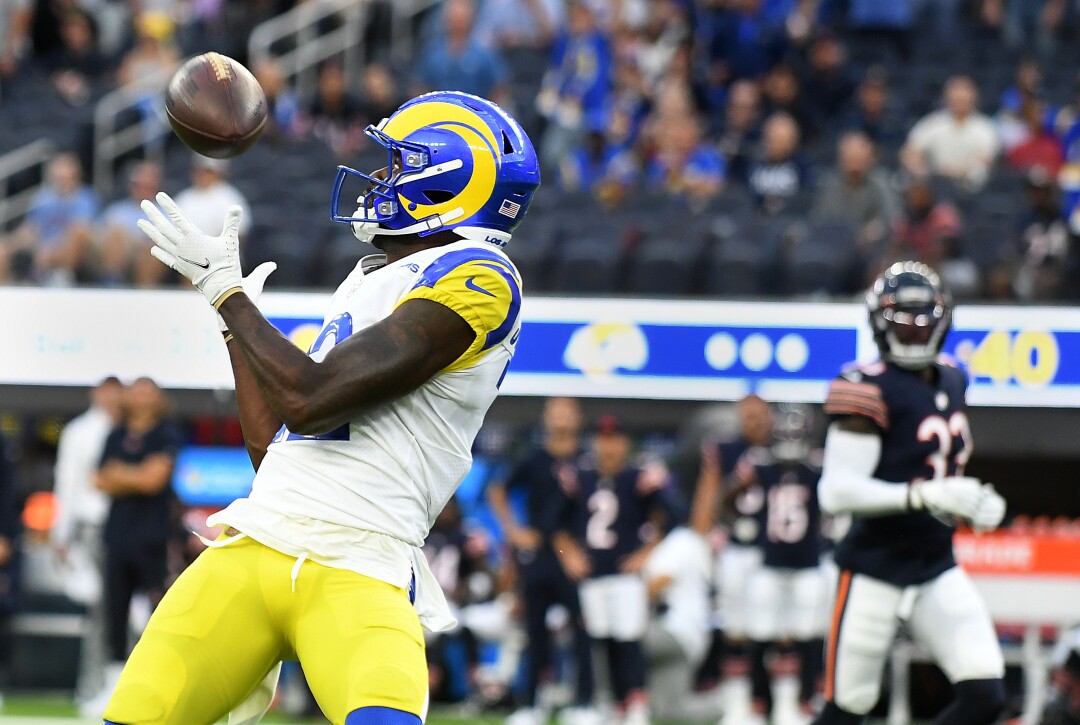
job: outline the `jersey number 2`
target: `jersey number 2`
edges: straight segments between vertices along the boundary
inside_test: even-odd
[[[939,479],[949,475],[948,468],[951,456],[955,469],[955,475],[961,476],[972,453],[973,445],[969,422],[965,413],[957,410],[947,419],[933,414],[924,419],[917,430],[916,439],[921,442],[937,442],[937,449],[927,457],[926,462],[933,472],[932,479]],[[955,438],[961,438],[961,444],[957,450],[953,451],[953,442]]]
[[[587,504],[590,515],[586,525],[586,542],[589,547],[595,550],[606,550],[614,548],[618,538],[616,533],[610,528],[617,518],[619,510],[619,501],[617,495],[610,490],[599,489],[589,497]]]

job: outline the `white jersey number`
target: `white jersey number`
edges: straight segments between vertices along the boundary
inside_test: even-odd
[[[933,414],[924,419],[917,430],[917,440],[924,442],[936,441],[938,448],[927,457],[926,462],[933,472],[932,479],[940,479],[948,475],[948,467],[950,456],[955,466],[955,475],[962,476],[965,467],[972,454],[973,446],[972,437],[968,418],[964,412],[958,410],[947,419]],[[961,445],[957,450],[953,451],[953,440],[957,437],[961,439]]]
[[[766,533],[770,541],[780,543],[797,543],[803,540],[809,527],[809,513],[807,505],[809,492],[805,486],[794,484],[782,484],[768,489],[768,506],[766,524]]]
[[[606,489],[599,489],[589,497],[587,504],[590,515],[586,527],[586,542],[591,549],[598,550],[607,550],[613,548],[616,544],[618,539],[617,534],[610,529],[611,525],[615,522],[619,512],[619,500],[615,493]]]

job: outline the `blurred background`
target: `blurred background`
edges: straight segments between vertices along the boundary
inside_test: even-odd
[[[98,694],[120,615],[134,638],[161,591],[200,550],[201,519],[246,491],[252,478],[212,317],[194,333],[182,328],[190,296],[178,277],[151,258],[137,228],[138,201],[165,189],[200,226],[213,227],[233,202],[246,208],[241,235],[245,269],[275,259],[263,309],[303,348],[319,329],[322,305],[363,254],[373,252],[329,219],[330,188],[337,163],[368,171],[386,165],[385,152],[362,133],[412,95],[429,90],[462,90],[493,98],[524,124],[541,158],[544,183],[508,250],[530,294],[522,347],[476,446],[476,464],[429,546],[445,589],[473,625],[430,644],[432,693],[448,718],[501,718],[540,699],[553,709],[573,704],[574,642],[565,609],[544,605],[542,635],[525,627],[529,596],[514,552],[529,548],[529,502],[514,479],[533,451],[546,445],[545,399],[568,396],[580,406],[572,449],[590,457],[597,420],[614,413],[632,444],[625,465],[661,465],[669,488],[689,507],[697,485],[702,440],[747,440],[738,402],[754,393],[774,405],[805,405],[808,442],[819,444],[826,424],[817,405],[843,361],[873,356],[860,298],[870,280],[893,260],[916,259],[935,266],[961,307],[947,348],[972,375],[973,474],[995,482],[1010,502],[1006,531],[999,538],[963,539],[962,556],[992,600],[1010,664],[1010,713],[1034,724],[1047,701],[1080,703],[1080,659],[1064,633],[1080,621],[1080,452],[1080,310],[1080,1],[1057,0],[0,0],[0,339],[7,341],[0,356],[0,690],[6,700],[0,719],[46,713],[68,716]],[[163,85],[185,58],[210,49],[236,58],[253,70],[271,102],[270,127],[251,151],[226,163],[195,156],[171,134],[161,102]],[[150,557],[123,575],[102,569],[111,543],[102,538],[112,500],[93,485],[110,429],[132,416],[163,428],[161,448],[175,464],[157,485],[140,549]],[[710,615],[697,634],[710,646],[689,658],[693,679],[678,686],[694,712],[666,712],[663,721],[715,722],[732,683],[746,681],[738,647],[725,647],[722,583],[710,575],[703,595]],[[944,680],[915,647],[899,646],[878,715],[893,724],[926,717],[949,698]],[[319,716],[295,669],[280,687],[278,711],[289,717]],[[712,556],[720,560],[742,515],[732,503],[716,517]],[[104,605],[102,576],[119,576],[130,603],[126,615]],[[779,647],[769,661],[778,681],[791,676],[791,652]]]

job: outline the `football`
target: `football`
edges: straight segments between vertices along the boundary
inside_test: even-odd
[[[169,82],[165,95],[165,110],[171,126],[183,143],[197,153],[214,158],[228,158],[241,154],[254,144],[264,129],[268,119],[268,106],[263,89],[248,69],[233,59],[215,52],[208,52],[189,59],[180,67]]]

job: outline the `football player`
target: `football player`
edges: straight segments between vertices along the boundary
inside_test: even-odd
[[[823,611],[825,604],[825,582],[820,566],[821,547],[820,538],[821,517],[817,500],[817,486],[820,474],[809,439],[812,421],[806,406],[780,405],[774,414],[772,446],[751,448],[736,469],[736,476],[749,477],[742,485],[757,484],[762,488],[765,508],[762,542],[763,565],[748,582],[748,608],[753,614],[747,620],[754,715],[750,720],[764,721],[763,715],[771,713],[773,723],[807,723],[812,718],[811,702],[816,695],[821,660]],[[783,643],[791,643],[798,659],[800,676],[797,700],[785,698],[773,686],[766,661],[767,652]]]
[[[668,487],[666,469],[633,467],[630,463],[631,439],[619,420],[608,414],[598,420],[594,442],[595,468],[582,468],[573,479],[563,482],[561,509],[558,526],[551,539],[570,578],[578,582],[585,629],[593,640],[605,646],[611,685],[624,725],[648,725],[650,719],[646,689],[646,667],[643,642],[648,622],[648,596],[641,572],[650,552],[662,539],[661,525],[673,523],[681,508]]]
[[[824,410],[833,417],[826,439],[819,499],[823,511],[852,514],[853,524],[836,549],[835,560],[841,571],[826,651],[825,708],[815,722],[824,725],[859,724],[878,700],[883,667],[900,622],[905,621],[914,638],[927,649],[954,685],[955,700],[934,721],[940,725],[984,725],[995,721],[1004,704],[1002,652],[989,614],[967,575],[957,566],[952,547],[953,529],[961,520],[984,532],[998,527],[1007,505],[991,486],[963,474],[972,452],[972,437],[965,411],[966,374],[939,354],[951,325],[952,304],[936,273],[922,263],[900,261],[881,274],[867,294],[869,321],[882,359],[845,370],[829,387]]]
[[[332,195],[332,217],[384,252],[361,260],[331,299],[322,330],[306,355],[268,323],[253,302],[269,269],[242,280],[237,239],[240,211],[232,208],[218,237],[195,228],[164,193],[142,204],[148,219],[139,225],[154,243],[153,255],[191,280],[218,312],[225,327],[246,443],[257,471],[252,492],[209,519],[223,534],[177,580],[150,621],[104,714],[109,723],[213,723],[231,710],[283,659],[299,659],[321,709],[333,723],[352,725],[419,725],[425,716],[428,685],[422,625],[439,632],[455,624],[420,549],[431,525],[471,466],[471,444],[508,368],[520,331],[521,279],[502,249],[520,222],[541,179],[533,146],[519,124],[492,102],[463,93],[437,92],[413,98],[366,134],[387,151],[387,166],[370,174],[340,166]],[[345,182],[358,177],[365,187],[353,212],[339,208]]]

